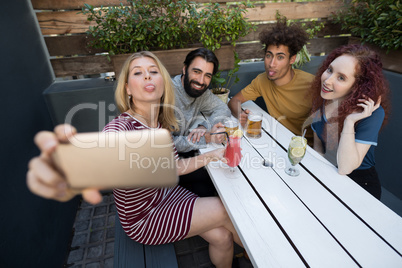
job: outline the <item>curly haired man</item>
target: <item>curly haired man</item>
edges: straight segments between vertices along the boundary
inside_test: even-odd
[[[308,34],[296,24],[288,26],[286,19],[279,20],[271,31],[263,31],[260,35],[260,40],[264,47],[265,54],[264,58],[265,72],[260,74],[247,86],[235,95],[230,101],[228,105],[233,115],[238,118],[243,126],[246,123],[249,110],[241,111],[241,103],[250,100],[256,100],[260,95],[264,99],[269,114],[275,118],[286,127],[295,134],[301,135],[303,124],[309,115],[311,110],[311,99],[306,96],[308,92],[312,81],[314,77],[313,75],[297,69],[293,69],[292,66],[296,59],[296,54],[301,50],[308,40]],[[311,143],[313,135],[310,130],[306,136]]]

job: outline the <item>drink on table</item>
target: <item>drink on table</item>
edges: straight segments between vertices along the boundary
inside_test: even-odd
[[[230,118],[229,118],[225,120],[224,121],[225,130],[228,135],[228,136],[233,135],[234,132],[239,128],[239,124],[237,120]]]
[[[285,170],[285,171],[288,175],[293,176],[298,176],[300,172],[299,171],[295,166],[302,160],[305,154],[306,150],[307,141],[306,138],[299,136],[293,136],[291,139],[288,150],[288,157],[291,164],[292,165]]]
[[[252,113],[248,115],[247,125],[246,136],[252,138],[260,138],[261,136],[262,118],[262,114],[257,112],[252,112]]]
[[[231,167],[230,171],[234,172],[234,168],[238,166],[240,162],[242,156],[241,153],[241,139],[243,135],[242,131],[239,129],[233,132],[233,134],[229,136],[229,141],[226,148],[225,157],[227,161],[227,166]]]

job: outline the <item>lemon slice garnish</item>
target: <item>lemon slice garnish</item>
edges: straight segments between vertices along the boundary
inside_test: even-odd
[[[243,131],[240,129],[236,129],[238,130],[234,131],[233,136],[237,138],[241,138],[243,135]]]
[[[305,151],[305,149],[300,147],[295,147],[297,148],[292,148],[291,153],[294,157],[302,157],[304,155]]]

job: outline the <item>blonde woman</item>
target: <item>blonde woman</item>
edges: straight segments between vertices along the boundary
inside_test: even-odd
[[[233,255],[233,241],[241,245],[240,240],[219,198],[215,197],[200,198],[187,190],[179,186],[167,188],[150,188],[114,189],[114,193],[117,211],[123,228],[129,237],[138,242],[152,245],[168,243],[199,235],[209,242],[209,252],[212,263],[217,267],[231,267]],[[133,131],[141,129],[166,128],[172,131],[177,127],[173,109],[174,103],[174,95],[170,77],[167,71],[155,55],[149,52],[140,52],[132,55],[124,64],[115,93],[116,102],[122,114],[114,119],[104,128],[104,132],[117,131]],[[61,126],[56,129],[55,134],[47,132],[39,133],[36,138],[37,144],[42,151],[41,155],[30,162],[30,167],[27,177],[27,183],[32,192],[44,197],[64,201],[71,199],[75,194],[68,188],[62,175],[53,169],[48,156],[58,143],[57,138],[64,139],[75,133],[70,126]],[[218,149],[189,159],[177,160],[177,166],[179,175],[187,174],[215,160],[223,160],[224,149]],[[90,202],[95,203],[100,201],[99,191],[87,189],[82,192],[85,199]],[[70,134],[65,134],[66,130],[70,130]]]

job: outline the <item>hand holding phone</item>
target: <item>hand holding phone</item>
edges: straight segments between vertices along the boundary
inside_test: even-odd
[[[90,133],[76,134],[69,139],[70,143],[62,144],[58,145],[52,156],[55,163],[60,172],[64,174],[70,187],[74,189],[82,189],[90,187],[94,187],[101,189],[144,187],[166,187],[175,185],[178,181],[175,159],[172,140],[169,132],[164,129],[154,129],[152,130],[130,131],[126,132]]]

